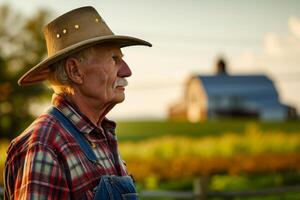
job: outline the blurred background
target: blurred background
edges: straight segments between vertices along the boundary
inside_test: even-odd
[[[47,56],[46,48],[42,31],[44,25],[58,16],[77,7],[90,5],[95,7],[115,34],[135,36],[151,42],[154,47],[132,47],[122,49],[126,60],[133,72],[126,90],[126,100],[109,113],[109,118],[117,121],[118,125],[117,130],[121,155],[126,162],[128,169],[136,179],[138,188],[144,199],[174,199],[178,198],[227,199],[300,199],[300,126],[299,122],[300,96],[300,0],[254,0],[250,1],[232,0],[223,1],[213,0],[162,0],[107,0],[97,1],[78,0],[52,1],[30,0],[25,1],[9,0],[0,0],[0,171],[2,171],[9,142],[18,135],[40,114],[49,107],[52,92],[45,84],[21,88],[17,84],[18,78],[26,71]],[[0,187],[4,184],[0,173]],[[163,190],[171,193],[159,193]]]

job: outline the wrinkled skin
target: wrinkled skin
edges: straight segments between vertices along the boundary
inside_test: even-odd
[[[68,59],[66,63],[66,69],[69,77],[73,84],[74,94],[69,95],[69,99],[85,114],[96,124],[99,124],[107,113],[118,103],[123,102],[125,98],[124,89],[125,91],[124,84],[119,84],[116,88],[116,83],[117,79],[123,78],[131,76],[131,71],[130,69],[123,59],[123,55],[119,47],[111,44],[107,44],[103,45],[94,46],[88,56],[80,62],[78,59],[72,58]]]

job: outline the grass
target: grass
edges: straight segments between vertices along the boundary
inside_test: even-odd
[[[202,157],[206,158],[213,157],[220,157],[224,158],[242,154],[243,155],[258,155],[270,153],[287,153],[300,152],[300,133],[292,133],[288,134],[280,132],[262,132],[254,127],[247,130],[244,134],[227,133],[220,136],[204,136],[200,138],[191,138],[183,136],[166,136],[140,141],[132,142],[124,141],[120,142],[119,147],[123,157],[125,160],[134,159],[138,159],[145,160],[150,159],[171,160],[180,157]]]
[[[249,175],[245,174],[237,175],[229,175],[225,174],[215,175],[207,178],[207,186],[209,191],[233,191],[254,190],[257,188],[264,189],[262,188],[279,187],[285,185],[290,185],[288,186],[296,185],[300,177],[300,172],[287,172],[283,173],[266,173],[258,175]],[[151,183],[145,183],[150,185],[155,188],[147,188],[150,189],[173,190],[182,190],[189,191],[193,190],[193,183],[197,178],[197,177],[191,178],[184,178],[177,181],[176,182],[172,181],[164,181],[158,182],[158,180],[155,180],[155,176],[146,180]],[[144,187],[146,186],[138,185],[140,187]],[[201,177],[198,177],[199,178],[201,181]]]
[[[300,121],[276,122],[261,122],[253,120],[217,120],[200,123],[177,122],[165,121],[119,121],[116,132],[120,143],[120,150],[125,160],[128,161],[128,166],[130,169],[130,160],[133,158],[137,159],[137,166],[144,175],[140,175],[145,185],[141,187],[154,188],[159,187],[169,189],[188,189],[192,184],[183,177],[178,177],[175,182],[173,179],[170,183],[164,185],[160,181],[160,173],[165,170],[165,173],[173,170],[167,170],[177,168],[181,171],[180,165],[194,167],[192,159],[209,157],[231,157],[237,154],[242,153],[249,156],[254,155],[273,153],[294,153],[300,152]],[[230,174],[229,177],[218,176],[211,185],[212,189],[232,189],[243,186],[239,184],[245,184],[245,188],[249,185],[256,185],[252,181],[256,176],[249,176],[230,179]],[[4,163],[6,149],[8,145],[7,139],[0,141],[0,172],[2,171]],[[179,154],[184,158],[182,163],[178,161],[169,169],[170,162],[176,160]],[[281,180],[285,178],[271,177],[269,182]],[[151,171],[157,172],[158,174],[147,173],[147,169]],[[158,165],[165,160],[166,165],[162,166]],[[200,164],[207,168],[210,163]],[[131,170],[135,174],[140,170]],[[0,185],[3,182],[0,174]],[[257,186],[261,187],[260,183],[258,179]],[[201,167],[195,165],[198,171]],[[276,160],[275,164],[282,161]],[[284,180],[282,184],[286,184]],[[252,166],[258,166],[257,164]]]
[[[216,136],[224,134],[229,132],[233,133],[238,134],[244,133],[247,129],[247,127],[255,125],[259,130],[266,132],[271,132],[275,131],[278,132],[291,133],[300,132],[300,124],[298,120],[293,121],[281,122],[261,122],[253,120],[214,120],[216,121],[211,121],[199,123],[180,122],[164,121],[119,121],[117,124],[117,134],[120,141],[135,141],[148,139],[160,137],[167,135],[178,136],[193,137],[206,136]]]
[[[286,173],[267,173],[259,175],[245,175],[233,176],[224,174],[208,177],[207,182],[207,191],[223,192],[244,191],[254,191],[258,189],[264,189],[268,188],[279,187],[283,185],[287,185],[291,186],[297,184],[300,177],[300,172],[288,172]],[[194,187],[193,182],[197,179],[193,178],[177,180],[176,182],[172,181],[159,182],[152,179],[147,180],[150,182],[144,185],[138,184],[138,188],[144,188],[148,185],[153,186],[147,189],[156,189],[170,191],[193,191]],[[295,200],[300,198],[300,191],[290,193],[276,194],[266,196],[244,197],[237,197],[231,199],[237,200],[241,199],[252,200],[275,200],[288,199]],[[223,200],[226,198],[208,198],[214,200]],[[158,198],[161,199],[167,200],[167,198]],[[149,200],[152,198],[144,198]]]

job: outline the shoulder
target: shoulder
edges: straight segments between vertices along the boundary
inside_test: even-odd
[[[43,146],[44,149],[47,149],[55,155],[56,150],[62,146],[63,144],[68,142],[67,139],[66,132],[60,124],[59,121],[52,116],[47,113],[41,115],[26,129],[17,137],[12,141],[7,151],[7,159],[12,159],[18,155],[23,153],[36,146]]]

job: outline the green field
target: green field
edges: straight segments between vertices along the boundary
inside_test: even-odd
[[[182,136],[191,137],[212,136],[216,136],[228,133],[232,133],[239,134],[243,133],[250,127],[256,126],[258,130],[265,132],[273,132],[296,133],[300,133],[300,122],[299,120],[283,122],[262,122],[251,120],[214,120],[216,121],[211,121],[199,123],[180,122],[162,121],[121,121],[117,122],[117,133],[119,141],[129,140],[131,141],[135,141],[153,138],[160,137],[167,135]]]
[[[207,149],[211,155],[215,152],[222,152],[219,154],[225,154],[229,151],[235,153],[256,152],[263,151],[267,156],[270,151],[281,152],[292,152],[296,153],[300,150],[298,142],[300,134],[300,121],[274,122],[261,122],[253,120],[218,120],[193,124],[186,122],[156,121],[118,121],[117,132],[121,147],[121,150],[128,159],[132,156],[145,151],[149,158],[157,153],[157,159],[161,161],[163,155],[174,155],[175,150],[182,143],[181,136],[187,140],[185,149],[178,149],[178,153],[186,152],[195,147],[194,144],[205,145],[206,142],[213,143]],[[225,191],[252,190],[278,186],[299,184],[300,171],[284,171],[243,174],[229,174],[223,173],[210,176],[207,188],[212,191]],[[151,174],[142,181],[138,183],[140,189],[190,190],[192,190],[194,180],[198,176],[179,178],[175,181],[165,180],[160,181],[159,175],[164,169],[160,169],[156,167],[158,172],[157,174]],[[247,198],[248,199],[270,199],[274,200],[283,199],[300,199],[299,193],[294,194],[276,195],[269,197]],[[201,150],[204,146],[199,146],[197,150],[203,152],[199,154],[204,154],[205,152]],[[234,144],[236,139],[240,142]],[[298,144],[293,146],[294,141]],[[167,165],[166,168],[173,168]],[[126,155],[129,151],[133,152]],[[267,144],[271,147],[266,147]],[[281,163],[281,160],[276,161]],[[135,171],[133,168],[133,175]],[[130,144],[127,146],[123,145]]]
[[[121,121],[117,122],[117,134],[119,142],[119,148],[123,157],[127,162],[128,169],[137,177],[139,190],[148,189],[183,190],[192,190],[194,180],[204,173],[200,170],[215,169],[221,166],[214,166],[215,160],[218,165],[226,164],[225,169],[222,173],[209,173],[208,189],[212,191],[227,191],[265,188],[284,185],[294,185],[299,184],[300,170],[288,163],[293,163],[300,166],[294,158],[300,159],[300,121],[276,122],[262,122],[251,120],[218,120],[193,124],[186,122],[156,121]],[[269,166],[264,166],[263,162],[252,165],[239,173],[232,174],[230,170],[235,165],[229,166],[226,160],[231,158],[235,161],[246,162],[250,160],[256,161],[261,155],[267,158]],[[5,158],[5,152],[8,145],[8,141],[3,139],[0,142],[0,170],[2,171]],[[299,193],[294,197],[284,196],[288,199],[300,199]],[[208,160],[208,163],[191,162],[198,159],[200,162]],[[274,196],[270,198],[276,200],[283,198]],[[278,164],[286,162],[286,166],[279,166]],[[276,160],[280,157],[283,160]],[[228,172],[226,167],[229,167]]]

